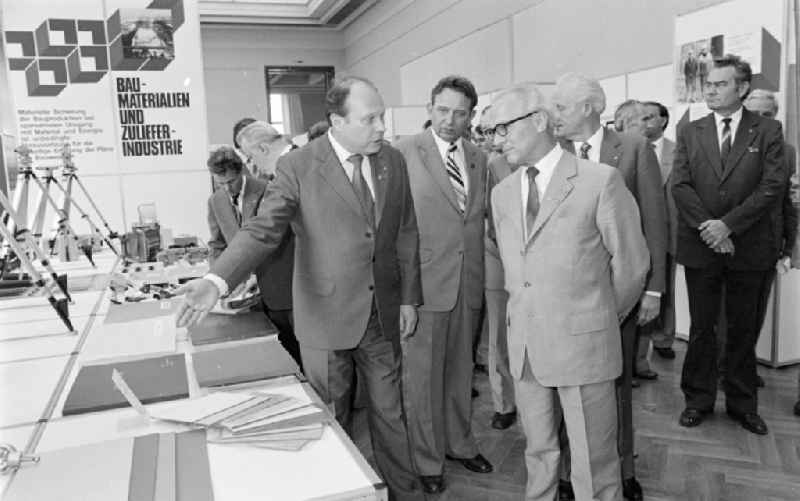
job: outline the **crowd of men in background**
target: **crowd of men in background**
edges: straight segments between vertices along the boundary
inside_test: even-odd
[[[519,419],[526,437],[527,499],[643,499],[635,474],[632,387],[659,376],[647,363],[651,343],[656,356],[675,359],[675,265],[685,267],[691,325],[681,381],[686,405],[678,420],[683,427],[695,427],[713,412],[719,383],[724,391],[727,413],[750,433],[767,434],[767,426],[758,414],[755,346],[775,276],[797,262],[797,169],[794,149],[785,143],[773,94],[751,88],[751,67],[735,55],[715,59],[703,79],[703,94],[712,114],[677,128],[677,143],[664,138],[670,116],[664,104],[628,100],[617,109],[613,128],[602,124],[607,99],[598,81],[579,74],[562,75],[548,99],[534,84],[524,84],[502,91],[478,114],[474,84],[460,75],[444,77],[432,88],[424,131],[390,145],[384,139],[383,102],[377,88],[366,79],[351,76],[336,83],[327,96],[328,121],[311,129],[308,144],[297,149],[268,123],[245,118],[234,128],[234,145],[213,152],[207,164],[219,188],[209,199],[212,258],[210,274],[188,285],[178,323],[193,323],[253,271],[259,278],[265,312],[279,330],[279,338],[348,431],[355,399],[367,408],[376,463],[394,499],[416,499],[445,490],[444,463],[450,459],[479,474],[494,470],[479,450],[471,427],[475,346],[484,338],[493,406],[492,428],[503,430]]]

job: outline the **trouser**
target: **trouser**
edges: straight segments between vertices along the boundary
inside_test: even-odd
[[[725,304],[727,331],[725,343],[726,365],[724,384],[727,410],[742,414],[757,412],[756,362],[755,345],[763,318],[758,317],[762,313],[765,290],[769,288],[773,275],[772,270],[734,270],[727,267],[724,261],[719,260],[704,268],[685,268],[691,322],[689,343],[683,367],[681,385],[687,407],[708,411],[713,410],[717,391],[718,373],[716,325],[718,321],[723,286],[725,290]]]
[[[510,373],[507,334],[506,310],[508,299],[508,293],[504,290],[495,290],[485,289],[486,314],[485,319],[486,331],[488,331],[488,372],[494,410],[499,413],[508,413],[515,410],[513,382],[513,378]]]
[[[480,311],[467,305],[460,292],[453,310],[443,312],[419,311],[417,328],[414,334],[403,343],[404,360],[403,365],[403,379],[404,399],[414,462],[419,474],[429,476],[442,474],[446,454],[458,458],[469,458],[479,454],[471,429],[472,398],[473,334]]]
[[[357,371],[359,380],[365,387],[369,402],[368,409],[368,420],[372,445],[376,464],[389,489],[390,499],[403,500],[424,500],[424,494],[417,488],[416,473],[413,469],[410,454],[408,436],[403,414],[401,380],[401,355],[393,343],[383,336],[376,310],[373,308],[365,334],[357,346],[351,349],[339,350],[323,350],[301,346],[306,375],[312,386],[326,404],[331,408],[342,427],[351,435],[352,417],[352,399],[354,371]]]
[[[564,422],[569,441],[569,445],[573,487],[577,500],[618,501],[622,499],[622,492],[619,457],[616,445],[617,435],[617,408],[614,397],[614,381],[609,381],[584,385],[552,388],[540,385],[533,374],[526,354],[521,379],[515,381],[515,394],[521,424],[526,437],[525,459],[527,470],[526,501],[553,501],[557,496],[559,464],[564,451],[559,445],[559,428]]]

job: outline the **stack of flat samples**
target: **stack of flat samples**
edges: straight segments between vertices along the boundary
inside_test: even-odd
[[[150,409],[150,414],[154,418],[204,427],[208,429],[208,443],[246,445],[261,448],[288,451],[298,451],[322,437],[328,417],[322,408],[310,402],[286,395],[257,392],[248,393],[230,392],[215,392],[202,397],[165,404],[155,409]]]

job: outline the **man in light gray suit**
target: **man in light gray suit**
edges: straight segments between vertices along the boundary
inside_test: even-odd
[[[474,336],[482,304],[484,285],[484,220],[485,212],[486,156],[478,147],[463,139],[474,113],[478,95],[470,81],[460,76],[449,76],[441,79],[432,90],[429,111],[431,127],[396,144],[406,160],[419,230],[421,279],[424,302],[419,309],[419,321],[416,332],[404,345],[403,375],[405,403],[414,459],[426,493],[438,493],[444,489],[443,472],[445,457],[459,461],[465,468],[478,473],[492,472],[492,466],[479,452],[471,428],[471,403]]]
[[[495,139],[509,163],[521,166],[494,188],[491,197],[493,219],[509,295],[508,312],[508,338],[511,374],[515,377],[516,402],[527,441],[525,456],[528,472],[526,500],[552,501],[557,494],[560,456],[559,429],[562,408],[571,452],[572,480],[577,499],[620,500],[622,495],[620,460],[617,450],[617,410],[614,381],[623,371],[619,321],[629,313],[641,296],[650,260],[635,201],[618,170],[586,160],[581,160],[561,148],[554,135],[552,118],[539,90],[532,83],[503,92],[493,103]]]

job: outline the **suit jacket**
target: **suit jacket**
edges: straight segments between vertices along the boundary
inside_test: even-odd
[[[288,231],[283,241],[275,252],[264,259],[255,271],[262,299],[270,310],[292,310],[292,291],[291,287],[294,255],[293,235]],[[212,264],[234,238],[239,229],[228,194],[224,189],[217,189],[208,199],[208,223],[211,235],[208,244],[210,251],[209,259]],[[248,176],[242,197],[242,217],[244,223],[255,217],[267,185],[264,181]]]
[[[677,261],[685,266],[700,268],[723,259],[732,269],[749,270],[766,270],[773,267],[781,252],[783,225],[781,208],[788,178],[784,156],[782,129],[779,122],[759,116],[744,109],[732,146],[725,165],[721,161],[717,130],[713,113],[682,127],[678,134],[673,173],[674,180],[672,192],[680,215],[678,229]],[[713,219],[721,219],[731,231],[735,252],[732,257],[716,253],[703,242],[698,228],[702,222]]]
[[[374,302],[385,337],[397,345],[399,341],[399,305],[404,304],[420,304],[422,300],[419,270],[418,233],[405,162],[399,152],[387,145],[370,157],[375,193],[375,227],[370,226],[353,188],[326,135],[279,158],[276,178],[268,187],[257,216],[246,223],[210,269],[232,286],[244,279],[263,257],[278,248],[285,232],[290,224],[295,234],[295,262],[293,288],[295,328],[299,344],[318,349],[349,349],[357,346],[365,332]]]
[[[798,204],[800,204],[800,200],[798,200],[798,180],[796,152],[795,148],[784,141],[784,157],[786,162],[788,179],[784,197],[782,209],[783,221],[783,238],[780,244],[781,252],[782,256],[793,257],[796,261],[800,256],[797,255],[800,246],[800,240],[798,240]]]
[[[496,232],[492,221],[491,210],[489,210],[485,242],[485,289],[490,290],[503,290],[505,282],[503,268],[499,250],[496,239]],[[487,180],[487,198],[489,198],[488,207],[491,207],[490,200],[491,192],[500,182],[512,173],[512,169],[503,156],[499,156],[489,162]]]
[[[668,228],[666,203],[663,192],[663,184],[661,178],[661,172],[656,155],[643,137],[625,133],[619,133],[606,127],[600,153],[600,162],[617,168],[623,176],[625,183],[635,198],[641,215],[641,225],[651,257],[651,265],[645,290],[664,293],[666,284],[666,255],[668,248]]]
[[[672,170],[674,161],[675,143],[665,137],[663,141],[661,164],[660,165],[664,194],[667,210],[668,234],[668,243],[667,247],[669,254],[673,256],[676,254],[677,244],[678,211],[672,193]]]
[[[508,346],[511,374],[521,379],[526,351],[534,375],[540,384],[553,387],[588,384],[610,380],[620,376],[622,365],[619,321],[632,309],[640,297],[651,259],[642,232],[637,204],[617,170],[575,157],[566,151],[557,165],[545,192],[530,237],[524,242],[522,228],[521,169],[501,181],[491,193],[493,216],[509,294],[508,311]]]
[[[468,185],[465,214],[461,214],[457,204],[455,193],[449,180],[444,163],[435,142],[432,131],[429,129],[421,133],[398,141],[396,146],[403,154],[406,160],[419,230],[421,275],[424,301],[421,309],[429,311],[448,311],[454,308],[460,291],[469,307],[478,309],[482,306],[484,282],[484,252],[486,156],[479,148],[467,141],[462,141]]]

